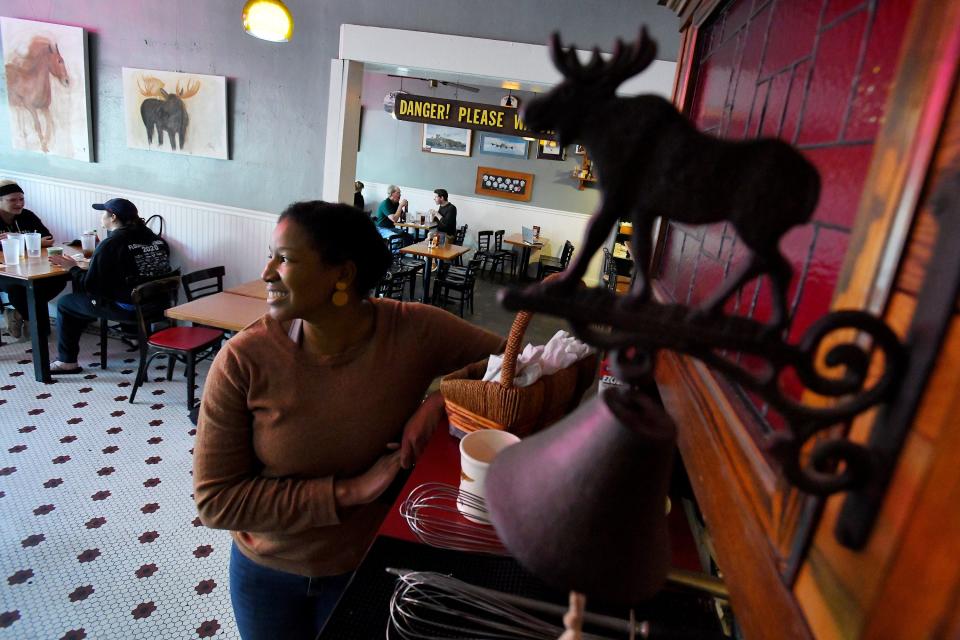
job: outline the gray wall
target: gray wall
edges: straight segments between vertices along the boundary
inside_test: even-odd
[[[363,180],[396,184],[430,190],[440,187],[457,194],[474,194],[478,165],[530,173],[535,176],[531,201],[525,204],[541,207],[585,213],[591,213],[597,204],[597,195],[590,190],[578,191],[570,173],[581,157],[573,154],[574,146],[569,146],[565,161],[537,159],[537,144],[529,141],[527,160],[480,153],[480,132],[473,131],[472,153],[469,157],[428,153],[421,150],[422,124],[396,120],[383,110],[383,98],[387,92],[399,89],[400,79],[380,74],[366,73],[364,80],[362,103],[364,108],[361,131],[361,144],[357,162],[357,176]],[[498,104],[501,97],[508,93],[503,89],[479,86],[479,93],[466,93],[444,85],[431,90],[423,81],[404,79],[403,89],[414,94],[486,104]],[[513,92],[523,102],[534,94],[526,92]],[[489,198],[502,203],[503,199]]]
[[[321,194],[329,67],[329,60],[337,56],[340,24],[344,23],[446,33],[536,44],[545,43],[551,30],[561,28],[565,40],[586,47],[595,43],[608,50],[615,37],[633,38],[640,23],[645,21],[660,44],[660,58],[673,60],[679,43],[677,17],[651,0],[486,0],[286,0],[297,22],[293,41],[282,45],[260,41],[243,33],[240,23],[241,0],[3,0],[0,15],[85,27],[90,35],[90,71],[95,163],[86,163],[12,149],[8,116],[0,113],[0,167],[115,187],[119,195],[128,189],[273,212],[291,201]],[[126,148],[122,111],[121,72],[122,66],[222,75],[228,77],[228,105],[231,160],[223,161]],[[5,82],[0,100],[6,104]]]

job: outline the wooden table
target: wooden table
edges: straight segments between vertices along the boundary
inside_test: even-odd
[[[426,262],[423,278],[423,295],[422,302],[427,304],[431,301],[430,287],[432,264],[433,259],[444,261],[451,260],[468,252],[470,248],[459,245],[447,244],[442,247],[430,248],[426,241],[423,241],[400,249],[400,253],[404,253],[424,257]]]
[[[69,270],[52,264],[47,260],[47,248],[42,248],[40,258],[26,258],[17,265],[4,265],[2,253],[0,251],[0,282],[25,287],[30,317],[29,322],[31,336],[32,356],[36,381],[47,383],[51,382],[49,352],[46,332],[40,332],[40,326],[49,326],[49,316],[46,302],[42,303],[37,300],[34,287],[36,282],[44,279],[69,277]],[[67,249],[64,254],[71,256],[78,252]],[[83,261],[78,266],[85,267],[89,262]]]
[[[407,222],[394,224],[397,227],[412,230],[415,239],[419,240],[421,231],[423,232],[424,238],[430,229],[436,228],[437,222],[427,221],[426,224],[420,225],[422,224]]]
[[[267,312],[268,306],[265,299],[225,292],[213,294],[166,310],[165,315],[170,318],[192,322],[229,331],[239,331],[258,319]]]
[[[267,296],[266,289],[266,283],[261,279],[256,279],[225,290],[225,292],[238,295],[266,300]]]
[[[547,239],[540,235],[534,244],[528,244],[523,241],[522,233],[515,233],[504,237],[503,242],[511,245],[520,247],[521,251],[518,280],[522,281],[527,278],[527,271],[532,248],[533,249],[541,250]]]

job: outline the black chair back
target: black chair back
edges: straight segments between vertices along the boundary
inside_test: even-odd
[[[468,226],[469,225],[465,224],[457,230],[454,240],[454,244],[462,246],[465,241]]]
[[[405,277],[401,274],[388,271],[378,285],[376,294],[378,297],[395,299],[402,302],[404,295]]]
[[[390,236],[385,240],[390,251],[395,255],[399,253],[400,249],[405,246],[405,239],[403,235],[399,234],[395,234]]]
[[[188,302],[199,298],[218,293],[223,291],[223,279],[225,275],[225,266],[214,267],[195,271],[182,276],[181,280],[185,296]]]
[[[574,251],[574,247],[569,240],[565,241],[564,248],[563,248],[560,261],[563,268],[565,269],[568,265]]]
[[[482,231],[479,231],[477,235],[478,241],[478,253],[488,253],[490,250],[490,245],[493,232],[492,230],[486,230]]]
[[[494,235],[494,251],[499,252],[503,250],[502,246],[503,244],[503,237],[505,233],[505,230],[497,230]]]
[[[177,305],[179,289],[181,285],[179,274],[147,282],[136,287],[132,291],[131,297],[135,308],[141,343],[141,349],[145,348],[145,340],[153,333],[152,328],[153,323],[163,320],[165,311]]]

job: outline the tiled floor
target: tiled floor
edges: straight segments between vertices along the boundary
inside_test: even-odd
[[[185,386],[181,366],[170,383],[159,368],[154,370],[132,406],[126,399],[135,375],[135,360],[120,342],[111,340],[108,371],[100,371],[96,337],[84,335],[81,354],[85,375],[61,377],[51,386],[33,380],[29,342],[12,343],[6,334],[0,352],[0,639],[167,638],[238,638],[229,601],[227,574],[230,540],[227,533],[200,526],[191,495],[191,459],[194,431],[185,409]],[[467,319],[505,335],[514,316],[495,305],[496,282],[479,281],[475,314]],[[526,341],[545,342],[563,323],[539,316],[529,326]],[[206,362],[199,367],[201,380],[207,369]]]

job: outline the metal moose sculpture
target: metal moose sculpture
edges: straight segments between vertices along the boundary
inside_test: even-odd
[[[582,66],[573,47],[565,50],[558,34],[553,34],[549,49],[554,63],[565,79],[552,91],[527,103],[523,116],[526,125],[536,131],[552,130],[558,134],[561,145],[577,142],[588,149],[597,169],[604,200],[587,225],[583,247],[557,284],[545,285],[572,291],[583,276],[593,255],[601,248],[619,219],[630,217],[633,223],[632,250],[637,272],[630,295],[622,304],[635,307],[650,296],[648,267],[652,253],[652,229],[657,216],[691,225],[729,221],[753,254],[703,306],[707,312],[717,311],[729,296],[748,280],[763,274],[770,276],[774,303],[770,325],[779,327],[786,321],[786,294],[792,269],[778,250],[778,241],[791,227],[808,222],[819,198],[820,181],[816,169],[798,152],[781,140],[767,139],[732,143],[699,132],[670,102],[654,94],[621,99],[614,94],[618,85],[643,70],[655,59],[656,45],[642,28],[637,42],[630,46],[617,39],[612,59],[605,63],[596,47],[589,63]]]
[[[896,403],[908,360],[906,348],[883,320],[861,310],[836,310],[814,321],[794,344],[785,341],[786,293],[793,272],[777,245],[789,228],[809,221],[819,197],[820,180],[816,169],[785,142],[770,139],[739,142],[724,141],[698,132],[668,101],[656,96],[616,97],[615,87],[651,64],[657,48],[642,29],[637,43],[627,46],[618,40],[611,60],[605,63],[596,48],[588,64],[580,64],[575,48],[564,49],[558,35],[553,36],[549,51],[565,80],[548,94],[529,102],[523,116],[529,129],[556,132],[561,144],[578,143],[586,146],[597,167],[603,200],[588,224],[582,252],[556,280],[499,292],[501,304],[509,310],[551,314],[568,320],[574,333],[587,343],[609,351],[618,377],[630,386],[615,393],[637,394],[650,379],[656,352],[665,349],[696,358],[763,400],[787,425],[766,437],[765,446],[790,484],[811,495],[826,496],[845,490],[880,497],[891,467],[884,444],[867,446],[841,437],[820,437],[826,431],[882,403]],[[650,266],[653,224],[657,216],[687,224],[730,223],[751,252],[745,263],[699,310],[651,299]],[[606,289],[578,287],[591,257],[603,244],[616,220],[629,216],[633,222],[632,242],[636,279],[629,294],[621,297]],[[749,280],[766,274],[772,282],[773,310],[769,323],[722,312],[723,301]],[[803,388],[830,401],[807,403],[803,396],[785,390],[782,381],[792,372]],[[870,528],[854,522],[857,534],[843,534],[840,542],[856,547]]]
[[[176,150],[179,141],[179,149],[183,150],[185,142],[189,118],[184,101],[197,94],[201,86],[200,80],[188,80],[186,88],[182,88],[178,80],[175,94],[168,93],[164,88],[164,83],[155,77],[139,77],[138,88],[141,94],[147,98],[140,106],[141,117],[146,129],[148,143],[152,145],[154,132],[156,130],[158,145],[163,146],[165,131],[168,136],[171,149]]]

